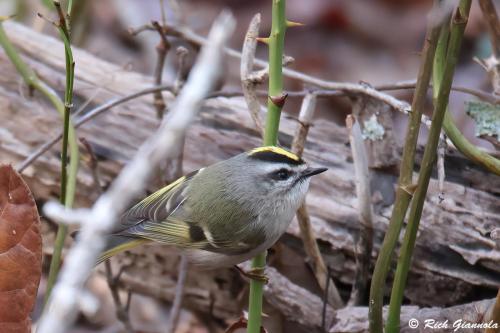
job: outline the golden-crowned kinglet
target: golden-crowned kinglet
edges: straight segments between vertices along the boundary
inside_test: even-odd
[[[299,157],[281,148],[268,146],[257,148],[191,173],[152,194],[135,205],[122,216],[119,228],[109,237],[106,251],[100,256],[100,262],[122,251],[150,241],[178,246],[187,250],[188,257],[193,263],[211,267],[232,266],[247,260],[272,246],[286,230],[304,199],[311,176],[324,172],[327,168],[311,168]]]

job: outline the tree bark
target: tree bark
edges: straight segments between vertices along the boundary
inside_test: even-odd
[[[500,251],[487,233],[500,225],[500,178],[486,172],[466,160],[455,151],[449,151],[446,156],[446,181],[444,185],[445,200],[439,203],[437,180],[431,180],[406,293],[407,299],[418,306],[449,306],[473,299],[478,292],[493,297],[500,283]],[[355,197],[354,172],[346,129],[330,121],[317,121],[311,129],[303,157],[314,165],[326,166],[330,170],[313,179],[307,201],[312,223],[326,261],[331,268],[333,279],[348,286],[355,278],[354,242],[360,227]],[[0,161],[16,165],[40,145],[58,133],[61,127],[59,115],[37,93],[32,97],[4,53],[0,52]],[[242,98],[219,98],[207,99],[199,118],[189,131],[184,152],[184,170],[188,172],[231,156],[259,145],[261,139]],[[98,156],[101,179],[108,184],[141,144],[158,125],[151,95],[114,108],[77,129],[78,137],[85,137]],[[152,85],[152,77],[129,71],[75,48],[76,73],[75,88],[75,109],[91,98],[90,107],[100,104],[112,98],[126,95]],[[238,317],[242,305],[238,298],[244,285],[240,277],[230,270],[200,273],[191,268],[188,276],[184,306],[201,313],[209,312],[218,318]],[[119,256],[119,262],[132,264],[123,276],[122,285],[138,292],[151,293],[151,287],[158,298],[172,300],[176,270],[171,251],[159,246],[147,246]],[[12,22],[4,22],[6,31],[25,59],[46,82],[59,91],[63,88],[64,55],[62,43]],[[55,198],[59,192],[60,143],[24,171],[23,175],[39,202]],[[391,171],[373,170],[372,186],[375,211],[374,229],[375,233],[373,259],[377,252],[391,212],[397,175]],[[295,221],[280,242],[288,251],[277,251],[271,259],[279,263],[288,261],[308,274]],[[82,162],[78,178],[76,206],[88,207],[97,196],[90,172]],[[296,123],[285,116],[281,120],[279,142],[289,148]],[[292,282],[299,288],[309,289],[310,296],[318,298],[313,276],[309,274],[308,281]],[[44,247],[50,252],[52,231],[46,227]],[[289,311],[270,301],[291,320],[301,322]],[[172,94],[165,93],[166,103],[172,103]],[[302,324],[309,326],[319,326],[308,319]],[[151,191],[161,185],[157,183],[150,186]],[[271,300],[272,289],[265,294]],[[343,309],[334,315],[341,317]]]

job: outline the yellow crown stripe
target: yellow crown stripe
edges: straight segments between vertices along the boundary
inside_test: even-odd
[[[259,147],[254,149],[249,152],[249,156],[251,156],[257,153],[264,152],[270,152],[281,155],[296,161],[299,161],[300,159],[298,156],[282,148],[274,146],[266,146],[262,147]]]

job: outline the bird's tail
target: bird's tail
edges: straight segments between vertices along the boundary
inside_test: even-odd
[[[125,236],[119,235],[110,235],[107,239],[107,243],[105,249],[98,259],[96,265],[97,265],[108,259],[113,256],[119,253],[130,249],[145,243],[150,242],[149,240],[143,239],[133,238]]]

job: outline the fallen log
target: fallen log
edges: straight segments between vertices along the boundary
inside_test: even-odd
[[[431,181],[405,296],[414,305],[450,306],[473,299],[477,294],[494,296],[500,283],[500,251],[487,233],[500,225],[500,178],[488,173],[466,160],[453,150],[446,154],[446,180],[444,186],[444,200],[440,203],[437,180]],[[303,157],[311,163],[328,167],[329,171],[319,176],[313,181],[307,201],[312,223],[326,261],[332,269],[332,278],[343,286],[344,297],[348,293],[355,269],[354,244],[359,230],[354,181],[354,173],[346,129],[323,118],[311,128]],[[40,95],[31,96],[5,55],[0,52],[0,161],[17,165],[39,146],[58,133],[62,125],[59,116]],[[184,152],[184,170],[188,172],[259,145],[260,139],[242,97],[227,98],[220,97],[207,100],[199,118],[189,131]],[[104,184],[108,184],[158,124],[150,95],[114,108],[83,125],[76,133],[89,142],[100,159],[99,170]],[[104,61],[75,47],[76,74],[75,87],[75,109],[90,99],[89,108],[115,97],[126,95],[152,85],[152,78]],[[218,319],[237,317],[243,305],[237,300],[243,285],[239,276],[228,270],[200,274],[195,271],[189,273],[185,306],[200,313],[210,313]],[[8,35],[40,77],[61,92],[64,81],[63,45],[58,41],[12,22],[5,22],[5,28]],[[170,300],[169,289],[177,270],[169,250],[157,246],[141,248],[119,257],[120,262],[129,264],[122,283],[125,287],[143,293],[145,281],[157,281],[158,292],[164,293],[163,299]],[[39,203],[58,196],[59,187],[60,147],[56,145],[22,173]],[[390,170],[373,170],[372,186],[376,217],[374,221],[375,239],[372,257],[375,258],[390,216],[397,174]],[[76,205],[88,207],[97,196],[90,172],[82,162],[78,177]],[[294,223],[280,243],[289,250],[286,255],[294,255],[293,266],[307,273],[302,247],[298,235],[298,226]],[[290,146],[296,123],[283,115],[279,142],[286,147]],[[47,227],[43,245],[49,253],[54,232]],[[309,281],[293,281],[317,294],[312,274]],[[172,101],[172,94],[164,93],[167,104]],[[280,250],[273,257],[279,263]],[[151,184],[151,190],[161,185]],[[191,302],[189,289],[193,294]]]

